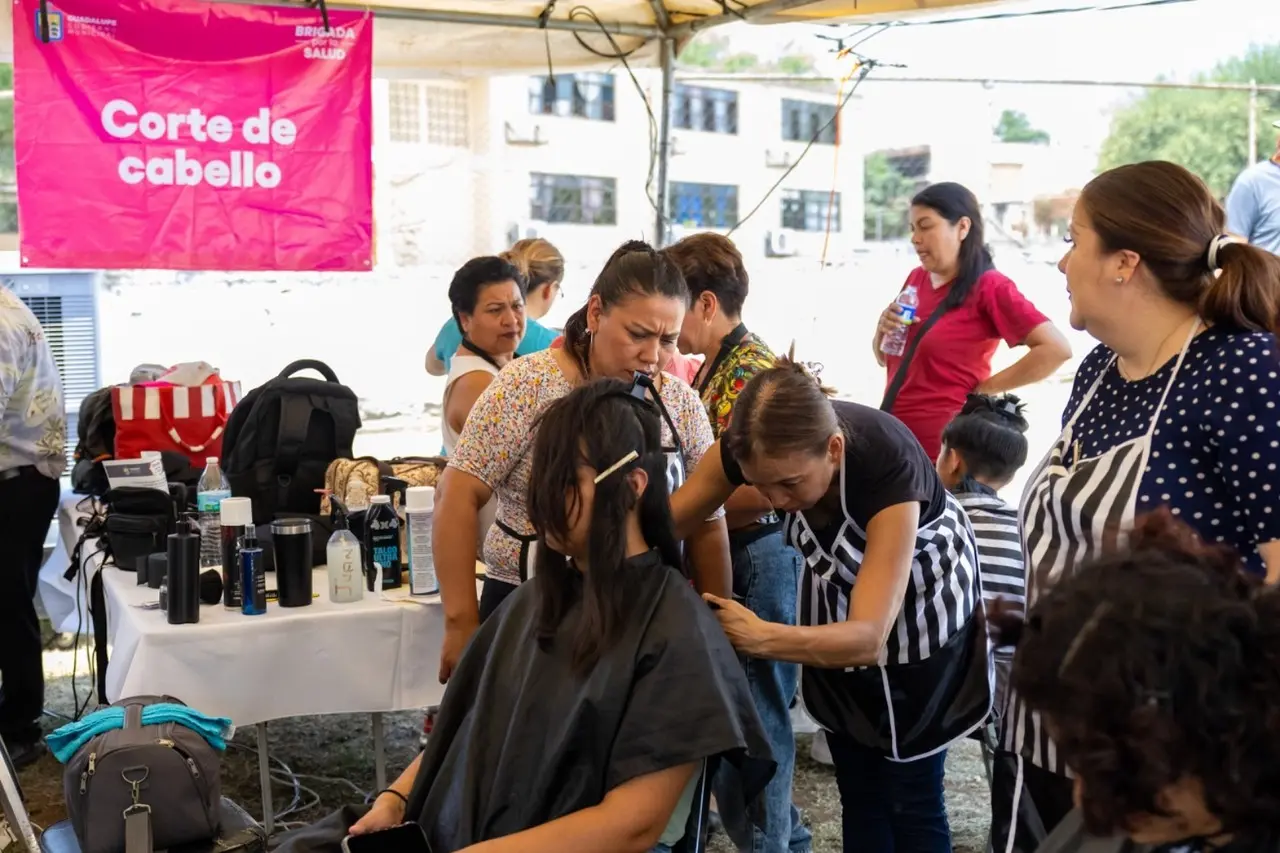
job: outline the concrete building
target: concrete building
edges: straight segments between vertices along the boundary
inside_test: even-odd
[[[657,117],[648,105],[659,103],[657,74],[642,69],[635,74],[649,104],[624,69],[614,73],[557,74],[553,77],[498,77],[457,81],[392,78],[375,80],[375,157],[381,264],[455,263],[468,255],[493,251],[522,236],[542,236],[554,242],[572,260],[597,265],[624,239],[653,239],[657,216],[645,186],[656,165]],[[704,228],[724,231],[741,222],[733,236],[748,257],[821,257],[825,245],[828,258],[846,257],[862,239],[863,149],[840,119],[822,129],[835,113],[836,93],[763,84],[678,85],[674,94],[669,212],[673,237]],[[818,140],[801,156],[815,133]]]

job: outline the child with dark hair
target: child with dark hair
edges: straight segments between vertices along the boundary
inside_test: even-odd
[[[1005,599],[1005,605],[1021,613],[1025,607],[1024,565],[1016,509],[1001,498],[997,492],[1010,483],[1028,457],[1028,443],[1025,435],[1028,425],[1023,413],[1025,406],[1017,396],[1010,394],[995,396],[971,394],[959,414],[943,429],[941,450],[936,466],[942,481],[965,510],[974,529],[979,555],[983,600],[989,608],[996,599]],[[1007,667],[997,689],[996,708],[1000,707]]]
[[[998,641],[1017,645],[1011,685],[1025,704],[1041,715],[1073,780],[1075,809],[1038,848],[1039,853],[1136,853],[1140,850],[1234,853],[1275,853],[1280,847],[1280,594],[1249,576],[1244,561],[1229,547],[1209,544],[1164,508],[1137,520],[1127,537],[1066,575],[1035,602],[1026,618],[997,612],[992,617]]]
[[[708,759],[721,758],[739,767],[749,797],[763,790],[775,768],[737,656],[711,611],[676,567],[681,564],[666,481],[668,468],[656,405],[630,394],[630,383],[605,379],[584,384],[549,405],[537,419],[528,507],[537,540],[534,572],[474,634],[449,682],[432,736],[421,756],[364,812],[348,808],[291,837],[279,849],[288,853],[334,853],[346,832],[359,836],[412,820],[422,826],[433,850],[472,853],[641,853],[664,850],[683,836],[698,777]]]
[[[977,546],[983,602],[988,613],[998,606],[1008,613],[1023,614],[1026,605],[1025,572],[1017,510],[1001,498],[997,492],[1010,483],[1029,455],[1023,403],[1013,394],[994,396],[970,393],[960,413],[943,429],[936,467],[943,482],[964,509],[973,528]],[[1012,663],[1012,652],[999,649],[994,651],[995,683],[993,710],[994,729],[988,726],[975,735],[983,741],[984,753],[990,760],[993,816],[999,826],[1020,798],[1016,756],[999,750],[1000,728]]]

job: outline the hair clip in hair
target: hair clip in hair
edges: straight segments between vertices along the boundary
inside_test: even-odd
[[[1221,269],[1218,259],[1220,249],[1225,245],[1242,243],[1243,241],[1233,235],[1227,234],[1221,234],[1214,237],[1209,244],[1206,253],[1206,261],[1209,272],[1216,272]]]
[[[639,455],[638,451],[632,450],[617,461],[605,470],[599,473],[594,479],[594,484],[598,484],[630,462],[637,459]]]

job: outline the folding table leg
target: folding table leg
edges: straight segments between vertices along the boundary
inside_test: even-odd
[[[375,711],[371,716],[375,763],[375,780],[376,790],[380,791],[387,788],[387,776],[383,720],[383,714]]]
[[[263,826],[269,838],[274,832],[274,819],[267,734],[267,722],[257,724],[258,755],[260,783],[263,811]]]

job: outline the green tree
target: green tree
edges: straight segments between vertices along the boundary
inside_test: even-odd
[[[993,131],[994,135],[999,141],[1009,143],[1021,143],[1048,144],[1051,136],[1045,131],[1034,127],[1024,112],[1006,109],[1002,113]]]
[[[1179,89],[1151,89],[1114,113],[1109,134],[1100,151],[1099,170],[1129,163],[1158,159],[1179,163],[1201,176],[1218,196],[1225,196],[1238,173],[1250,162],[1248,150],[1249,98],[1247,92]],[[1197,82],[1245,83],[1252,80],[1261,85],[1280,85],[1280,45],[1252,46],[1244,55],[1221,62],[1208,73],[1196,76]],[[1260,92],[1258,99],[1258,159],[1274,153],[1276,139],[1270,124],[1280,117],[1280,92]]]
[[[915,190],[915,182],[898,171],[883,152],[875,152],[866,157],[864,169],[864,204],[865,212],[864,235],[865,239],[896,239],[905,236],[908,231],[908,214],[911,198]]]
[[[718,34],[706,34],[697,37],[684,47],[679,56],[679,62],[682,66],[726,73],[741,73],[750,71],[763,73],[812,74],[816,67],[813,57],[795,49],[793,45],[788,45],[788,52],[772,62],[763,61],[758,55],[748,52],[732,52],[729,38]]]

